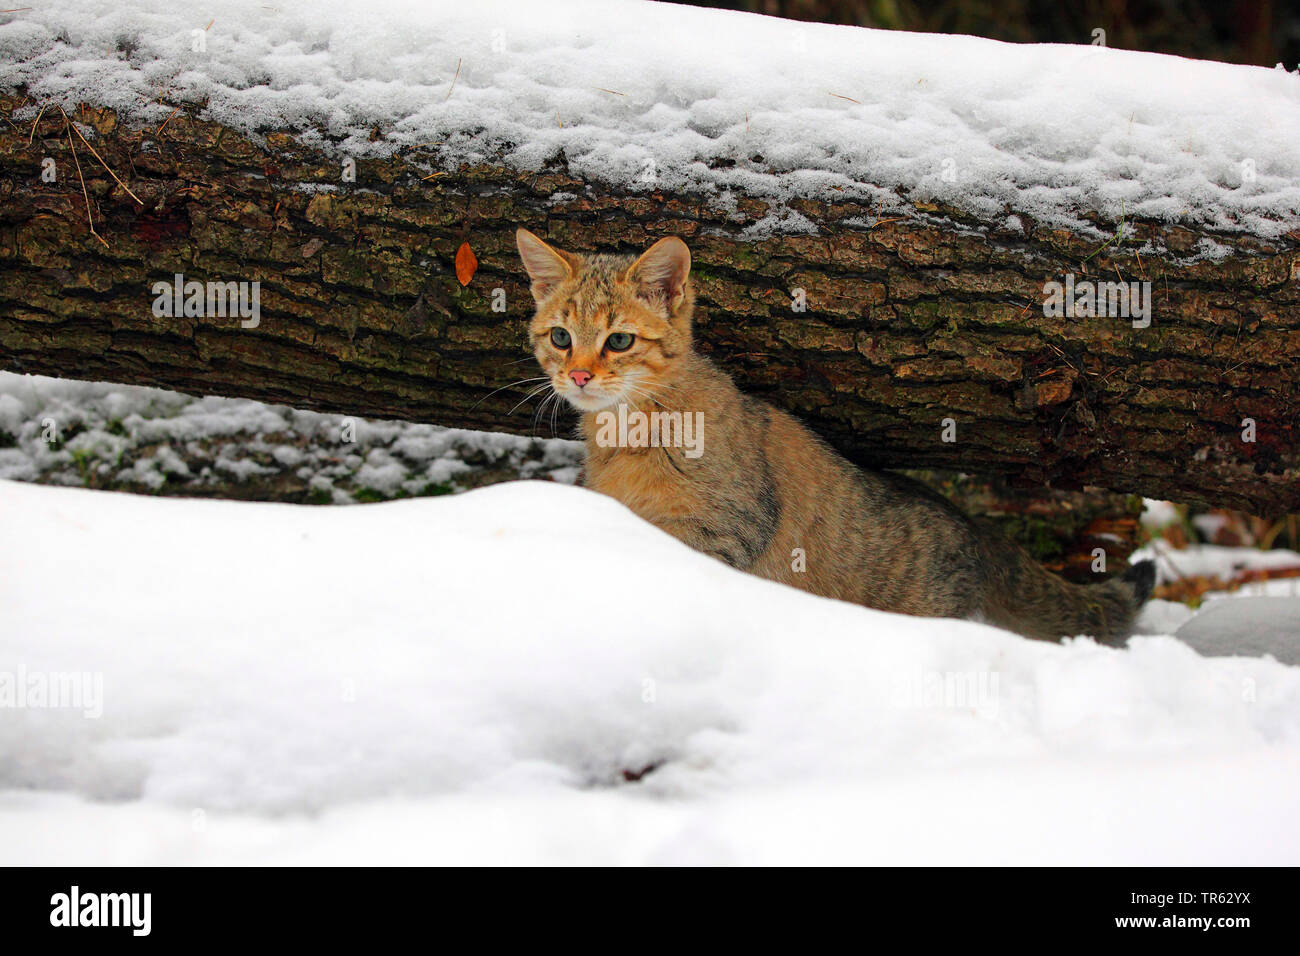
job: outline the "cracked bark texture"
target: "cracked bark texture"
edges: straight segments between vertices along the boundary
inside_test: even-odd
[[[74,136],[79,175],[61,114],[51,107],[37,123],[12,119],[22,95],[0,98],[0,368],[251,398],[326,411],[524,433],[537,429],[522,389],[493,390],[534,374],[524,335],[532,305],[512,236],[521,224],[567,249],[635,252],[667,233],[684,236],[694,254],[698,347],[731,373],[742,388],[795,413],[849,458],[867,466],[944,470],[1005,477],[1015,486],[1093,487],[1272,514],[1300,510],[1300,234],[1274,241],[1140,221],[1125,223],[1125,241],[1108,243],[1029,221],[984,223],[956,211],[915,203],[899,218],[853,202],[794,202],[818,234],[749,239],[744,230],[770,212],[765,201],[741,198],[730,213],[700,196],[620,191],[576,179],[561,164],[532,174],[495,166],[464,167],[426,178],[439,161],[436,143],[383,160],[357,160],[355,182],[344,182],[340,160],[274,131],[257,140],[179,110],[160,130],[132,128],[110,111],[84,106],[72,114],[103,159],[143,202],[137,203]],[[1152,324],[1144,330],[1121,318],[1044,318],[1044,282],[1086,278],[1152,282]],[[261,325],[244,330],[236,317],[155,318],[152,285],[179,273],[188,280],[261,282]],[[480,266],[467,287],[455,278],[453,259],[461,241],[469,241]],[[53,159],[58,181],[41,181],[42,160]],[[1255,442],[1243,441],[1243,418],[1255,421]],[[806,312],[792,310],[795,289],[805,290]],[[956,441],[944,441],[944,418],[956,422]],[[82,179],[98,235],[88,229]]]

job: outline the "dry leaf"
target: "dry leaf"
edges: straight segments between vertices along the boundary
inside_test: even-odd
[[[475,255],[467,242],[463,242],[456,253],[455,264],[456,275],[462,286],[467,286],[476,272],[478,262]]]

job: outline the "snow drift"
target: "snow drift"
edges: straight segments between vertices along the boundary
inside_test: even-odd
[[[1170,637],[1137,638],[1123,651],[1089,642],[1037,643],[975,623],[896,616],[830,601],[744,575],[692,551],[595,493],[545,482],[518,482],[458,496],[337,509],[138,497],[0,482],[0,675],[99,675],[102,715],[71,706],[0,707],[0,862],[520,861],[525,862],[931,862],[1294,863],[1300,859],[1300,671],[1268,659],[1202,657]]]

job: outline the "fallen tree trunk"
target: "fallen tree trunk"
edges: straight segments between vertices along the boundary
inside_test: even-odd
[[[751,239],[742,231],[769,213],[764,203],[744,200],[730,214],[695,196],[621,192],[576,180],[561,165],[531,174],[487,165],[428,175],[437,145],[355,165],[355,182],[336,158],[272,132],[264,144],[179,110],[161,129],[131,129],[111,112],[84,107],[72,117],[87,130],[85,143],[53,108],[33,123],[12,120],[23,97],[0,98],[0,368],[247,397],[326,411],[527,433],[535,427],[523,391],[498,388],[534,374],[524,344],[531,304],[512,236],[521,224],[567,248],[637,250],[666,233],[686,237],[693,251],[698,343],[746,389],[796,413],[850,458],[862,464],[1005,475],[1019,485],[1092,486],[1272,514],[1300,509],[1300,234],[1276,242],[1131,221],[1109,244],[1015,218],[984,224],[953,210],[919,206],[896,218],[854,203],[796,202],[818,233]],[[1046,317],[1046,282],[1151,282],[1152,319]],[[157,316],[155,285],[186,281],[261,283],[257,327],[230,316]],[[478,269],[464,286],[455,275],[455,252],[467,241]]]

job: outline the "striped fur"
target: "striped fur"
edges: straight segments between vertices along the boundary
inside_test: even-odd
[[[1155,571],[1149,561],[1137,564],[1124,575],[1093,586],[1075,586],[1047,572],[1020,548],[970,519],[940,495],[902,476],[858,470],[789,414],[740,392],[725,373],[691,349],[690,253],[679,238],[662,239],[640,257],[580,256],[554,249],[524,229],[516,237],[538,307],[530,328],[535,355],[556,394],[578,408],[587,451],[584,484],[624,503],[636,513],[691,546],[737,568],[820,595],[913,615],[982,619],[1030,637],[1050,639],[1083,633],[1114,643],[1129,635],[1134,616],[1151,591]],[[621,406],[641,413],[703,411],[705,452],[694,459],[675,447],[604,447],[598,440],[598,414]],[[633,333],[634,345],[624,353],[612,352],[604,343],[610,332]],[[558,325],[572,336],[569,348],[556,348],[550,331]],[[592,372],[592,381],[580,389],[568,375],[574,368]]]

